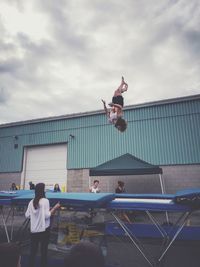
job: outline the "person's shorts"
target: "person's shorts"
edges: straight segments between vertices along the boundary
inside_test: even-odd
[[[122,96],[120,95],[118,96],[113,96],[112,101],[113,104],[118,104],[122,106],[123,108],[124,104],[124,100]]]

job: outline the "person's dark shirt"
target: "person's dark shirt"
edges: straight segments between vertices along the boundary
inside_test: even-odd
[[[34,190],[35,189],[35,185],[33,184],[34,183],[30,184],[30,190]]]
[[[123,188],[121,188],[117,187],[115,191],[115,193],[125,193],[125,189]]]
[[[54,188],[54,192],[61,192],[60,188],[58,187],[59,188]]]

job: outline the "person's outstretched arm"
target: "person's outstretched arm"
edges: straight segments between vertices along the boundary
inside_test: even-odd
[[[107,116],[109,116],[109,112],[106,106],[106,102],[102,99],[103,104],[104,108],[104,110]]]
[[[57,209],[59,209],[61,206],[59,202],[52,208],[51,209],[50,211],[51,215],[54,215]]]

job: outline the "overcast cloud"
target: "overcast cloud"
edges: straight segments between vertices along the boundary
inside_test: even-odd
[[[200,94],[200,0],[194,0],[123,0],[57,0],[1,0],[0,5],[0,124],[17,121],[89,111],[102,109],[100,98],[110,101],[114,90],[119,84],[123,74],[129,85],[129,91],[124,94],[126,106],[152,101],[196,94]]]

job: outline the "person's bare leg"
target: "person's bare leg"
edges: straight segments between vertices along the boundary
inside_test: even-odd
[[[124,81],[124,77],[122,75],[122,78],[120,86],[115,90],[114,95],[114,96],[118,96],[122,94],[123,92],[127,91],[128,87],[128,84]]]
[[[121,93],[122,93],[128,90],[128,84],[125,82],[123,77],[122,76],[123,85],[122,86]]]
[[[121,83],[119,87],[115,90],[114,95],[115,96],[121,95],[121,91],[123,87],[124,82],[124,78],[122,77]]]
[[[124,82],[121,92],[122,93],[128,90],[128,84],[125,82]]]

